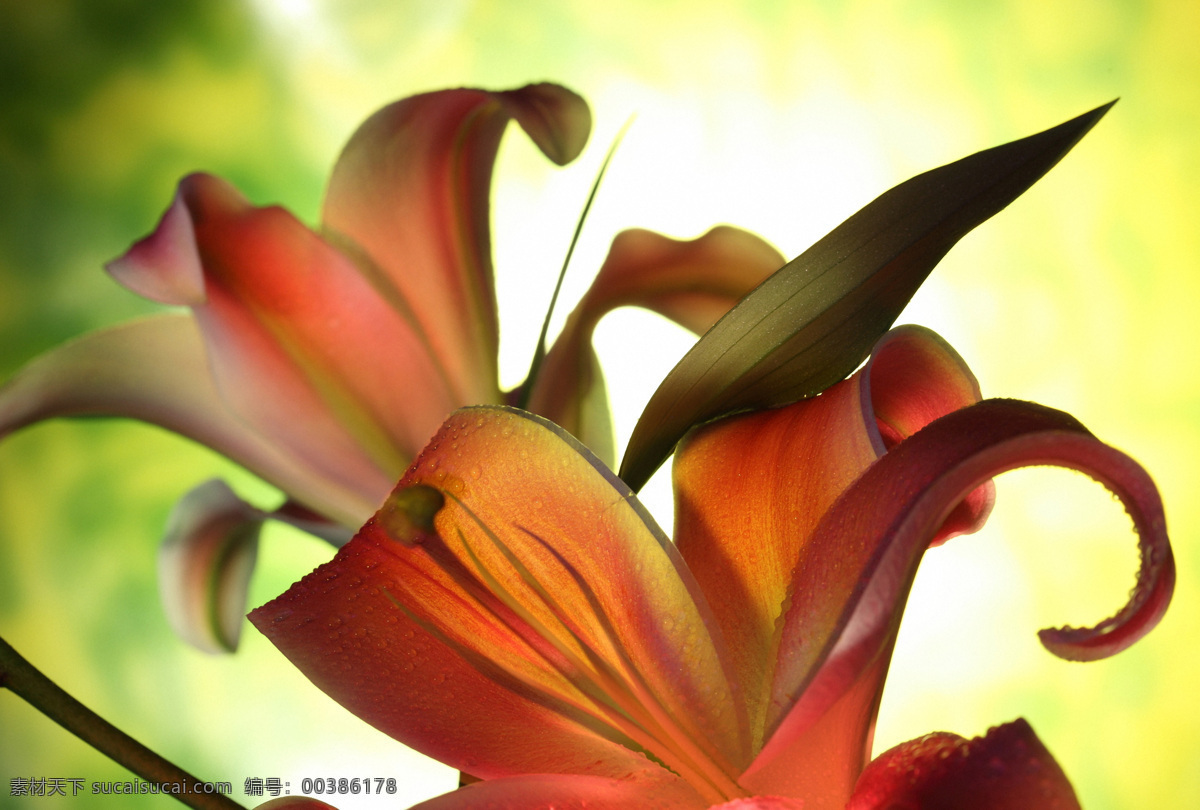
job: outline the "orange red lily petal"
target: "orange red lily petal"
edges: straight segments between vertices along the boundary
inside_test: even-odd
[[[1061,768],[1023,719],[989,730],[986,736],[968,741],[957,735],[946,733],[933,733],[897,746],[882,754],[865,769],[845,810],[886,810],[897,807],[943,810],[968,807],[974,810],[1028,810],[1033,807],[1060,810],[1079,810],[1079,804],[1074,791]]]
[[[1090,650],[1112,651],[1145,633],[1161,616],[1173,584],[1173,566],[1155,490],[1139,466],[1094,438],[1067,415],[1027,403],[990,401],[959,408],[921,427],[903,414],[933,415],[976,389],[956,358],[923,331],[904,330],[878,347],[878,379],[870,370],[822,406],[855,415],[844,423],[816,415],[811,451],[778,453],[789,432],[807,433],[801,413],[822,414],[809,403],[714,423],[683,447],[680,478],[708,483],[718,497],[678,524],[680,552],[666,540],[626,486],[560,429],[528,413],[498,408],[468,408],[453,415],[402,480],[385,507],[336,558],[251,615],[251,620],[323,690],[389,735],[487,781],[430,807],[456,807],[464,796],[498,796],[498,806],[532,807],[573,795],[569,775],[643,783],[639,799],[669,807],[770,806],[767,796],[802,802],[807,810],[844,808],[867,761],[870,734],[905,597],[920,557],[964,499],[999,472],[1031,463],[1068,465],[1094,476],[1126,501],[1143,546],[1143,567],[1132,603],[1096,631],[1112,644],[1057,639]],[[701,548],[737,548],[743,573],[761,559],[767,584],[788,537],[802,545],[779,606],[775,634],[751,644],[730,635],[762,624],[761,607],[729,608],[747,595],[710,573]],[[848,480],[827,477],[819,441],[822,428],[834,431],[853,447],[863,438],[886,415],[913,432]],[[755,491],[807,471],[833,491],[808,483],[816,516],[788,519],[804,507]],[[886,370],[889,352],[934,370],[927,391]],[[743,449],[749,461],[723,479],[728,455],[691,449],[724,442]],[[714,521],[722,540],[696,540],[702,515],[727,513]],[[989,502],[982,497],[953,531],[977,524]],[[548,773],[556,789],[538,793]],[[751,666],[752,649],[766,660]],[[871,408],[859,398],[869,388]]]
[[[450,412],[461,406],[504,402],[496,374],[498,333],[489,230],[489,192],[498,145],[508,122],[513,119],[554,163],[574,160],[587,141],[592,117],[582,97],[558,85],[536,84],[510,91],[446,90],[402,99],[372,115],[353,135],[333,169],[318,230],[311,229],[282,208],[253,206],[228,182],[205,173],[185,177],[156,228],[106,268],[119,283],[152,301],[190,309],[94,333],[36,359],[0,389],[0,436],[53,416],[131,416],[168,428],[224,453],[284,491],[289,501],[349,529],[356,528],[380,506],[395,481]],[[615,457],[605,389],[590,338],[596,320],[615,305],[648,305],[700,330],[782,263],[782,257],[758,237],[725,227],[695,241],[679,242],[638,230],[619,237],[596,283],[529,389],[535,405],[613,463]],[[232,589],[229,602],[185,614],[244,613]],[[168,593],[190,591],[187,581],[164,582]],[[188,638],[211,636],[211,626],[189,629]],[[192,582],[214,576],[214,572],[183,573]]]

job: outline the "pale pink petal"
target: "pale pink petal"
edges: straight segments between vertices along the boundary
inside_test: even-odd
[[[457,404],[498,402],[497,361],[498,332],[489,229],[488,200],[493,166],[500,138],[510,118],[515,118],[552,160],[562,164],[576,157],[586,141],[592,121],[586,104],[578,95],[555,85],[541,84],[501,93],[467,89],[441,91],[407,98],[379,110],[360,127],[342,152],[331,178],[323,210],[324,224],[357,259],[376,268],[374,282],[390,296],[403,301],[448,378]]]
[[[168,622],[176,633],[200,650],[211,653],[231,652],[237,648],[245,613],[249,581],[255,563],[263,514],[239,498],[224,482],[214,479],[197,486],[179,501],[169,517],[158,559],[160,596]]]
[[[164,304],[186,306],[201,304],[206,300],[206,288],[201,257],[195,241],[193,224],[189,208],[180,190],[152,233],[134,245],[122,256],[106,264],[106,269],[118,283],[146,298]]]
[[[363,469],[358,456],[339,458],[334,447],[315,465],[273,442],[231,412],[214,385],[199,332],[190,316],[172,314],[130,323],[96,332],[61,346],[29,363],[0,389],[0,436],[37,422],[54,417],[111,416],[135,418],[169,429],[221,452],[324,515],[349,523],[362,521],[375,507],[367,493],[386,486],[377,470]]]
[[[1024,720],[1018,720],[989,730],[986,736],[969,740],[944,732],[930,734],[892,748],[870,764],[860,777],[846,810],[957,810],[964,807],[973,810],[1080,810],[1074,791],[1061,768]]]

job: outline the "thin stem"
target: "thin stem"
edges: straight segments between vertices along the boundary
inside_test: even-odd
[[[534,386],[535,381],[547,351],[546,340],[551,319],[569,265],[586,219],[608,166],[617,148],[633,121],[632,115],[623,126],[614,139],[595,179],[578,221],[561,268],[546,315],[544,319],[529,372],[522,386],[518,406],[523,409],[527,408]]]
[[[164,787],[166,794],[197,810],[246,810],[242,806],[223,795],[194,792],[202,782],[118,729],[67,693],[26,660],[2,638],[0,638],[0,687],[6,687],[67,730],[146,781]]]

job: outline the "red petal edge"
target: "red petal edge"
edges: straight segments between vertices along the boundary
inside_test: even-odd
[[[987,479],[1022,466],[1053,465],[1079,470],[1106,486],[1123,501],[1138,534],[1142,563],[1129,601],[1114,616],[1091,628],[1041,630],[1040,640],[1052,653],[1068,660],[1096,660],[1122,651],[1150,631],[1162,619],[1174,589],[1175,569],[1159,495],[1149,475],[1131,458],[1099,441],[1070,415],[1037,404],[1012,400],[987,400],[936,420],[880,458],[842,496],[823,518],[812,543],[814,551],[795,575],[806,587],[794,590],[783,620],[772,698],[778,721],[769,729],[772,735],[747,773],[772,772],[773,762],[787,762],[787,752],[894,642],[907,594],[929,538],[962,497]],[[771,779],[756,789],[772,788]]]
[[[1025,720],[1018,720],[989,730],[986,736],[970,740],[945,732],[932,733],[892,748],[873,761],[860,776],[846,810],[883,810],[888,807],[909,810],[946,810],[969,807],[973,810],[1078,810],[1079,803],[1065,774]]]

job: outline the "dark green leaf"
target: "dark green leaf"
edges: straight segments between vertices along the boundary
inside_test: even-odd
[[[676,443],[694,425],[741,410],[779,406],[817,394],[848,375],[865,359],[876,340],[887,331],[937,262],[962,236],[1009,204],[1061,159],[1115,102],[1110,103],[1044,132],[978,153],[910,179],[878,197],[752,291],[705,334],[661,383],[635,426],[619,475],[637,491],[675,448]]]

